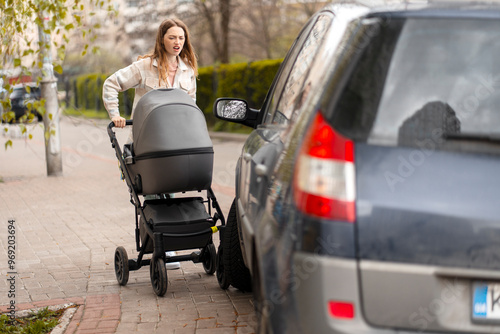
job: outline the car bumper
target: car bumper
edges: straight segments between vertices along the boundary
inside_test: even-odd
[[[345,259],[328,256],[322,256],[306,252],[295,252],[293,259],[297,279],[293,291],[296,302],[300,326],[303,332],[314,333],[350,333],[363,334],[367,333],[374,334],[409,334],[418,332],[386,328],[376,328],[367,323],[363,316],[361,305],[361,297],[359,291],[359,282],[357,261],[352,259]],[[328,306],[330,301],[339,301],[354,304],[354,318],[348,319],[336,318],[330,315]]]

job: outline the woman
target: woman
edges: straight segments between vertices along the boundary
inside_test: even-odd
[[[118,93],[135,87],[135,94],[131,118],[133,118],[135,107],[139,99],[150,90],[162,88],[178,88],[186,91],[196,102],[196,88],[197,62],[194,50],[191,44],[187,26],[181,21],[177,19],[167,19],[161,23],[157,33],[155,46],[152,53],[139,57],[137,61],[125,68],[119,70],[106,79],[103,86],[103,99],[104,105],[116,127],[124,128],[126,119],[120,116],[118,105]]]
[[[186,91],[196,102],[196,88],[197,62],[194,50],[191,44],[188,30],[185,24],[177,19],[167,19],[161,23],[157,33],[155,46],[152,53],[139,57],[137,61],[128,66],[116,72],[106,79],[103,86],[103,99],[104,105],[116,127],[123,128],[126,120],[119,115],[118,100],[118,93],[135,87],[135,94],[131,118],[133,118],[135,107],[140,98],[150,90],[162,88],[178,88]],[[166,263],[166,269],[180,269],[180,262]],[[175,252],[166,252],[166,256],[176,256]],[[132,141],[130,136],[129,141]]]

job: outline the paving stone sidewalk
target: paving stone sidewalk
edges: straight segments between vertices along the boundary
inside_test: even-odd
[[[231,288],[225,291],[220,289],[214,276],[206,275],[201,264],[182,262],[181,269],[168,271],[168,292],[162,299],[153,294],[149,276],[149,266],[131,273],[128,285],[120,288],[115,277],[113,263],[114,252],[117,246],[124,246],[132,259],[135,255],[134,212],[126,186],[119,178],[118,164],[105,131],[106,124],[63,117],[61,125],[64,176],[47,178],[42,131],[38,126],[30,130],[35,138],[26,141],[12,126],[0,140],[0,271],[0,312],[6,312],[13,299],[18,310],[71,302],[80,305],[65,333],[198,333],[254,333],[255,321],[251,295]],[[217,163],[217,157],[236,156],[242,143],[233,138],[215,139],[214,190],[226,216],[233,196],[232,184],[226,180],[234,180],[234,162]],[[8,260],[8,220],[14,221],[15,231],[15,299],[8,297],[10,286]],[[13,142],[14,149],[3,150],[4,142],[10,138]],[[127,133],[118,131],[119,139],[125,140]],[[219,243],[216,233],[214,240],[216,247]]]

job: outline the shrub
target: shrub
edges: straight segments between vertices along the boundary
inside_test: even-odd
[[[249,67],[248,92],[247,100],[251,107],[255,108],[259,108],[262,106],[268,90],[282,62],[282,58],[278,60],[267,60],[251,63]]]

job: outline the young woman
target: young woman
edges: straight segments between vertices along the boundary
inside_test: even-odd
[[[162,88],[178,88],[186,91],[196,102],[196,88],[197,62],[194,50],[191,44],[188,30],[185,24],[177,19],[167,19],[160,24],[157,34],[155,46],[152,53],[139,57],[137,61],[125,68],[119,70],[106,79],[103,85],[103,99],[104,105],[116,127],[125,128],[125,119],[119,115],[118,93],[135,87],[135,94],[131,118],[133,118],[135,107],[140,98],[150,90]],[[180,262],[166,263],[166,269],[180,269]],[[175,256],[176,252],[166,252],[166,256]],[[130,136],[129,141],[132,141]]]
[[[137,61],[125,68],[119,70],[106,79],[103,86],[103,103],[114,125],[121,128],[125,126],[125,118],[120,116],[118,105],[118,93],[135,87],[135,94],[131,118],[133,118],[135,107],[139,99],[150,90],[162,88],[178,88],[184,90],[196,101],[196,91],[197,61],[187,27],[183,22],[177,19],[167,19],[160,24],[157,34],[155,46],[153,52],[139,57]]]

